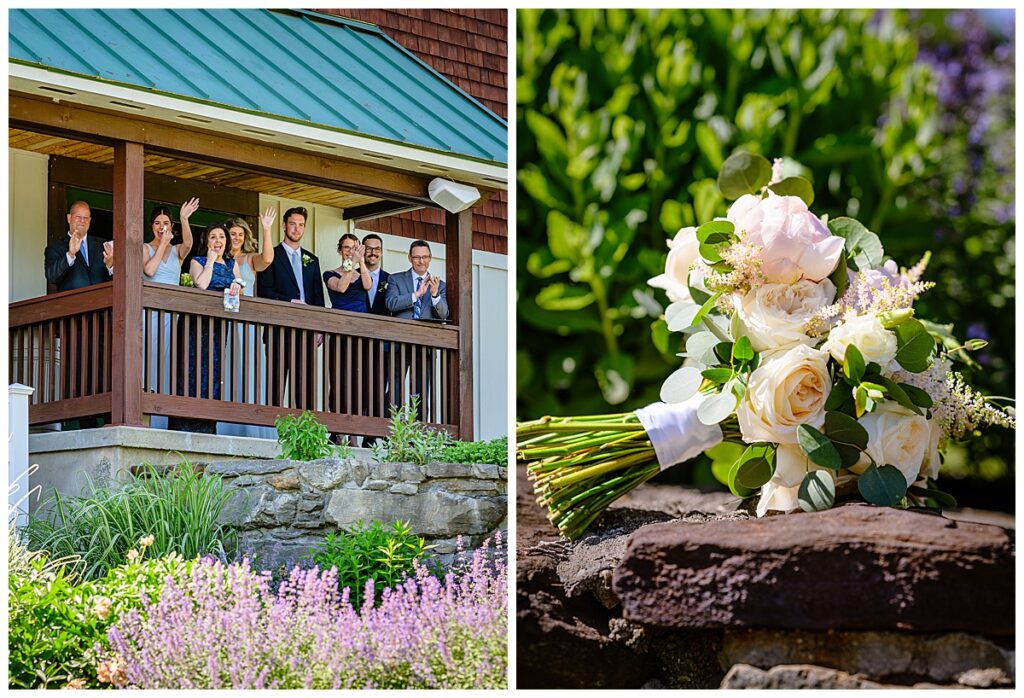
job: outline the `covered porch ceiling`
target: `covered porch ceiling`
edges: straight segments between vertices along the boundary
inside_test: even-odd
[[[212,164],[157,154],[147,153],[144,158],[145,172],[187,180],[196,180],[206,183],[345,209],[347,218],[352,214],[357,218],[364,217],[359,213],[380,210],[385,199],[368,195],[319,186]],[[51,156],[64,157],[102,165],[114,165],[114,147],[9,126],[9,147]]]

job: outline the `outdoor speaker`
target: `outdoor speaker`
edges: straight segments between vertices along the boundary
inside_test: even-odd
[[[428,184],[428,191],[430,199],[446,210],[452,213],[458,213],[470,207],[480,199],[480,192],[475,188],[471,186],[457,183],[453,181],[441,178],[436,178]]]

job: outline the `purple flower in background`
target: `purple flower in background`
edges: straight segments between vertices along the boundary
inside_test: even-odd
[[[123,617],[108,633],[111,649],[102,659],[123,668],[118,687],[153,688],[498,688],[507,686],[507,566],[503,552],[495,555],[488,541],[459,571],[449,571],[442,581],[418,566],[415,575],[393,589],[376,590],[372,580],[367,583],[365,604],[357,611],[348,601],[348,590],[338,592],[336,571],[294,568],[274,593],[269,572],[255,573],[246,561],[228,566],[208,558],[196,566],[187,584],[177,585],[169,579],[159,600]]]

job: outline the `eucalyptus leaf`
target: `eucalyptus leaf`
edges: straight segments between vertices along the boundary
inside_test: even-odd
[[[730,392],[724,391],[723,392],[708,396],[699,407],[697,413],[698,419],[701,423],[709,426],[717,424],[729,417],[735,410],[738,402],[736,396]]]
[[[908,493],[921,497],[929,498],[934,500],[939,504],[948,508],[956,508],[958,505],[956,499],[952,496],[939,490],[932,488],[925,488],[917,486],[912,486],[908,489]]]
[[[836,380],[826,400],[825,407],[827,411],[837,410],[852,397],[852,391],[849,385],[841,381]]]
[[[666,309],[665,316],[668,329],[672,332],[678,332],[686,329],[694,325],[694,320],[701,307],[694,303],[686,301],[678,301],[670,304]]]
[[[899,385],[914,404],[920,407],[927,409],[933,407],[933,401],[931,397],[927,392],[920,388],[906,383],[900,383]]]
[[[743,195],[756,193],[770,182],[772,174],[772,167],[770,162],[763,156],[747,152],[738,152],[727,158],[722,165],[718,177],[718,186],[724,197],[728,199],[737,199]]]
[[[836,267],[829,277],[836,289],[836,299],[840,298],[845,292],[848,286],[849,280],[848,273],[847,256],[844,250],[840,257]]]
[[[748,446],[730,471],[730,488],[739,496],[750,496],[738,494],[737,490],[745,491],[751,494],[755,492],[770,480],[774,473],[775,465],[775,448],[772,444],[756,443]]]
[[[717,362],[713,352],[715,346],[719,343],[719,339],[712,333],[708,331],[699,331],[689,336],[686,341],[686,352],[687,356],[705,365],[711,365]]]
[[[919,406],[913,402],[909,396],[898,383],[887,377],[880,376],[879,379],[885,387],[887,395],[889,398],[895,401],[900,405],[910,410],[916,414],[921,415],[922,412]]]
[[[884,252],[882,244],[878,236],[867,229],[864,225],[852,218],[846,217],[839,217],[829,221],[828,228],[832,233],[845,239],[845,249],[849,258],[854,260],[858,269],[865,270],[879,267],[883,263]]]
[[[907,492],[907,486],[906,479],[901,471],[892,465],[884,465],[880,467],[872,464],[858,477],[858,490],[867,502],[880,506],[894,506],[901,501]]]
[[[833,507],[835,500],[835,484],[832,475],[826,471],[817,470],[806,473],[802,480],[798,492],[798,502],[801,509],[806,512],[823,511]]]
[[[935,344],[933,337],[921,322],[915,319],[911,319],[895,327],[892,331],[897,335],[897,346],[896,361],[905,369],[913,373],[919,373],[928,369],[931,363],[931,357]]]
[[[824,425],[825,435],[832,441],[850,445],[862,449],[867,449],[869,437],[867,430],[856,420],[841,412],[835,411],[826,412]]]
[[[807,179],[797,176],[788,177],[779,182],[770,185],[769,188],[772,192],[781,196],[794,196],[802,199],[807,206],[811,206],[814,200],[814,194],[813,187]]]
[[[809,460],[818,465],[833,470],[838,470],[841,466],[842,461],[838,452],[830,440],[818,430],[811,425],[803,424],[797,427],[798,443]]]
[[[683,367],[672,373],[665,381],[660,390],[660,399],[666,403],[677,403],[684,402],[697,393],[703,380],[700,370],[693,367]]]

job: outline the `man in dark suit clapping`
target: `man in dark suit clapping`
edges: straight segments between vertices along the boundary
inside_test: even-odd
[[[113,259],[112,250],[96,237],[88,235],[91,219],[91,209],[85,201],[77,201],[71,205],[67,216],[68,228],[67,236],[47,246],[44,252],[44,271],[47,282],[55,285],[60,292],[73,290],[108,281],[113,273]],[[59,337],[61,344],[59,352],[63,378],[60,393],[63,398],[74,398],[103,392],[104,381],[102,356],[106,350],[101,339],[96,343],[95,356],[87,354],[88,361],[83,361],[83,352],[93,352],[79,343],[73,355],[68,348],[75,344],[70,337]],[[85,363],[96,362],[98,366],[95,385],[88,380],[89,374]],[[101,426],[98,419],[91,417],[77,420],[80,427],[92,427]],[[75,422],[64,422],[64,429],[74,428]],[[72,364],[76,370],[72,372]]]
[[[69,227],[67,236],[47,246],[44,253],[44,268],[47,281],[57,286],[57,291],[68,291],[107,281],[112,277],[113,252],[107,249],[102,240],[87,236],[91,220],[91,210],[87,202],[79,201],[72,204],[67,217]]]
[[[283,218],[284,232],[282,241],[275,250],[274,261],[266,270],[258,274],[257,293],[261,297],[294,303],[324,307],[325,303],[319,259],[300,245],[308,216],[305,208],[295,207],[286,211]],[[292,407],[311,410],[315,408],[316,386],[316,361],[317,343],[308,337],[303,348],[302,338],[296,338],[296,354],[291,353],[291,331],[286,330],[281,341],[275,328],[271,328],[267,337],[269,391],[277,406],[283,405],[283,389],[289,374],[291,362],[295,362],[296,372],[292,374]],[[283,357],[283,369],[278,368],[278,357]],[[304,357],[305,371],[300,373]]]

